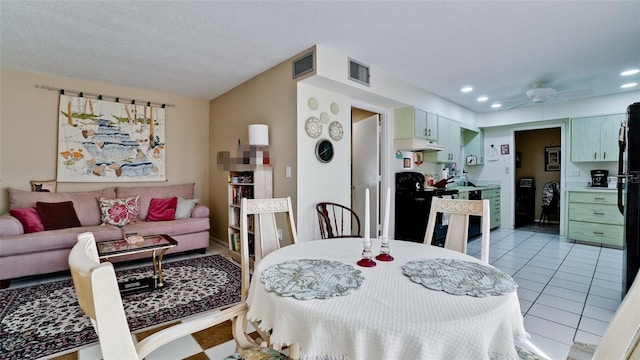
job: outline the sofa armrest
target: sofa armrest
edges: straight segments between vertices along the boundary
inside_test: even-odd
[[[199,204],[196,204],[192,210],[191,214],[191,218],[209,218],[210,213],[210,209],[207,206]]]
[[[24,229],[21,222],[16,218],[7,213],[0,215],[0,237],[3,237],[16,235],[20,235],[24,234]]]

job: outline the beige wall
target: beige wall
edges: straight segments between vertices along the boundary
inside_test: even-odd
[[[160,103],[175,104],[175,107],[168,107],[166,111],[167,155],[167,185],[191,182],[196,182],[196,194],[204,205],[209,205],[209,102],[205,100],[181,97],[170,94],[148,91],[102,83],[86,81],[4,68],[0,68],[0,75],[0,196],[0,214],[8,210],[8,202],[6,188],[11,187],[23,190],[30,190],[30,180],[47,180],[56,178],[57,130],[59,96],[58,92],[39,89],[34,85],[44,85],[60,88],[150,101]],[[119,185],[132,186],[159,185],[156,183],[62,183],[58,184],[58,192],[90,190]]]
[[[515,132],[515,141],[516,147],[515,151],[521,153],[521,167],[516,169],[515,175],[516,181],[516,187],[521,177],[533,177],[535,180],[536,193],[535,200],[535,218],[539,219],[542,203],[542,193],[543,187],[546,183],[551,181],[560,182],[560,171],[545,171],[545,147],[561,146],[561,129],[555,128],[521,131]],[[550,221],[558,221],[558,214],[548,216]]]
[[[267,124],[269,128],[269,142],[270,162],[273,168],[273,197],[291,196],[295,209],[297,176],[296,163],[296,82],[292,78],[291,62],[288,60],[260,74],[226,93],[210,101],[210,167],[211,171],[210,192],[210,202],[213,220],[212,229],[212,237],[226,243],[227,239],[228,212],[227,171],[217,164],[217,153],[223,151],[230,151],[232,157],[237,156],[238,140],[243,148],[248,148],[248,125],[255,123]],[[285,177],[285,166],[292,166],[292,175],[289,179]]]

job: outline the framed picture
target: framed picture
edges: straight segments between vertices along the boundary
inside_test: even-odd
[[[411,168],[411,160],[413,159],[409,158],[403,158],[403,167],[406,168]]]
[[[509,153],[509,146],[508,144],[505,144],[501,145],[501,154],[504,155],[508,155]]]
[[[545,171],[560,171],[561,147],[545,147]]]
[[[56,192],[57,185],[57,181],[55,180],[40,181],[36,180],[31,180],[32,191],[37,192]]]
[[[419,165],[422,164],[424,161],[424,156],[422,152],[414,152],[413,156],[415,165]]]

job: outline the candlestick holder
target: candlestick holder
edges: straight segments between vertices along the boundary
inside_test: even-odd
[[[374,267],[376,266],[376,262],[371,259],[372,258],[371,249],[371,243],[370,239],[369,239],[364,238],[362,242],[363,244],[362,259],[357,262],[357,265],[364,267]]]
[[[380,254],[375,257],[377,260],[382,261],[386,261],[386,262],[395,260],[394,259],[394,257],[390,255],[390,249],[388,243],[390,238],[386,237],[380,237],[381,243],[381,245]]]

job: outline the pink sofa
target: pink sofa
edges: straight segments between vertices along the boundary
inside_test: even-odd
[[[36,202],[58,203],[72,200],[74,209],[82,226],[55,230],[25,233],[22,223],[8,212],[0,216],[0,279],[3,287],[8,286],[12,278],[36,275],[68,270],[68,254],[77,240],[76,236],[81,232],[92,231],[97,241],[123,239],[125,233],[138,233],[142,235],[167,234],[178,241],[178,245],[166,253],[172,253],[196,250],[204,252],[209,245],[209,208],[197,203],[188,218],[165,221],[144,221],[148,215],[151,198],[166,198],[170,195],[190,199],[194,197],[194,183],[180,185],[136,187],[114,187],[96,191],[56,193],[23,191],[7,187],[9,202],[9,210],[36,207]],[[102,217],[98,198],[125,198],[139,195],[139,213],[138,218],[142,221],[118,227],[113,225],[102,225]],[[114,261],[121,261],[152,256],[148,252],[135,255],[115,258]]]

